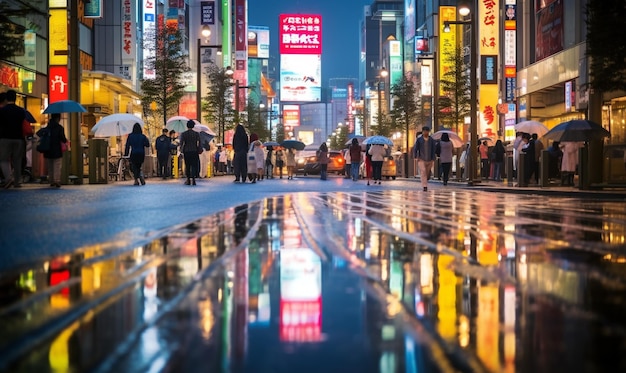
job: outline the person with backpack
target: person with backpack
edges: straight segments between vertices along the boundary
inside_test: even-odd
[[[37,150],[43,153],[46,162],[48,173],[48,178],[51,187],[60,188],[60,184],[62,161],[63,152],[62,147],[62,143],[67,145],[67,139],[65,135],[64,130],[60,123],[61,114],[56,113],[51,115],[48,125],[37,132],[37,136],[39,137],[39,145],[37,146]]]
[[[145,185],[145,179],[143,174],[142,167],[145,157],[145,148],[150,147],[150,143],[147,137],[142,133],[142,129],[140,123],[134,123],[132,133],[128,135],[125,147],[125,156],[130,156],[130,163],[132,172],[135,180],[134,185]]]

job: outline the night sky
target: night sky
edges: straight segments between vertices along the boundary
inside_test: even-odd
[[[321,14],[323,25],[322,46],[323,50],[322,61],[322,85],[327,86],[329,78],[358,78],[359,46],[359,25],[363,15],[363,6],[370,4],[372,0],[248,0],[248,20],[250,25],[257,26],[266,26],[270,28],[270,50],[273,55],[278,55],[278,15],[284,13]]]

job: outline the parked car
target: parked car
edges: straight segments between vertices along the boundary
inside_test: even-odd
[[[343,175],[345,171],[345,161],[343,156],[340,151],[329,151],[329,156],[330,160],[327,169],[327,173],[333,173],[335,172],[340,175]],[[313,174],[320,174],[320,165],[315,154],[306,158],[306,161],[303,170],[304,175]]]
[[[383,178],[395,180],[397,176],[397,165],[396,161],[393,156],[389,156],[384,158],[381,174]],[[366,178],[365,167],[365,162],[362,162],[359,169],[359,174],[360,178]]]

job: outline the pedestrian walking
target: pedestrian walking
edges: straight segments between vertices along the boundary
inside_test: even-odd
[[[192,120],[189,120],[186,125],[188,129],[180,135],[180,150],[182,151],[185,164],[185,170],[186,178],[185,185],[196,185],[196,176],[199,175],[199,169],[200,163],[199,152],[202,151],[200,135],[195,131],[193,129],[196,123]]]
[[[320,145],[320,146],[316,152],[317,160],[320,166],[320,179],[323,180],[327,180],[327,169],[329,161],[328,150],[328,148],[325,142]]]
[[[8,188],[12,186],[17,187],[21,187],[21,181],[22,165],[25,154],[25,144],[22,124],[26,117],[26,112],[23,108],[16,105],[17,93],[15,90],[8,90],[5,97],[6,103],[0,110],[0,168],[5,179],[3,187]]]
[[[373,179],[374,184],[378,183],[380,186],[382,178],[382,167],[385,155],[386,155],[386,150],[384,146],[380,144],[373,144],[370,148],[368,152],[371,156],[372,167]]]
[[[295,152],[297,151],[294,149],[287,149],[285,158],[286,158],[287,175],[287,179],[289,180],[293,180],[294,173],[296,165]]]
[[[541,154],[544,148],[544,146],[542,142],[538,139],[538,135],[536,133],[531,135],[531,141],[533,141],[535,150],[535,161],[533,166],[533,170],[535,178],[536,183],[539,184],[540,168],[540,160]]]
[[[129,158],[131,169],[134,179],[134,185],[145,185],[145,178],[142,170],[142,166],[145,158],[145,148],[150,147],[149,139],[142,133],[142,126],[138,123],[134,123],[132,133],[128,135],[125,147],[125,156]]]
[[[350,175],[353,181],[357,181],[359,177],[359,171],[362,158],[362,151],[361,146],[356,138],[353,138],[349,150],[351,160],[351,164]]]
[[[460,179],[465,180],[466,176],[465,172],[467,168],[466,166],[468,161],[468,150],[470,146],[470,144],[469,143],[464,146],[464,148],[459,159],[459,164],[461,169],[460,173],[461,177]]]
[[[223,147],[219,147],[218,150],[218,169],[221,174],[221,175],[225,175],[227,173],[227,169],[228,157],[226,149]]]
[[[430,129],[427,125],[422,128],[422,135],[417,137],[416,141],[413,147],[413,157],[418,160],[418,165],[420,176],[420,181],[424,191],[428,191],[428,181],[435,157],[435,140],[430,137]]]
[[[50,120],[45,128],[40,129],[37,134],[39,137],[44,136],[43,131],[47,132],[46,136],[49,136],[49,149],[43,153],[44,159],[45,157],[48,173],[48,180],[51,187],[60,188],[63,150],[62,149],[62,143],[67,145],[67,139],[64,132],[64,128],[60,125],[61,114],[51,114]]]
[[[578,163],[578,153],[582,143],[576,142],[562,142],[560,146],[563,153],[562,157],[561,170],[561,180],[563,186],[574,186],[574,177],[577,169]]]
[[[245,183],[247,175],[247,156],[249,144],[248,136],[243,125],[239,124],[235,127],[235,132],[233,138],[233,148],[234,152],[233,161],[233,167],[235,178],[234,182],[239,183],[237,182]]]
[[[263,145],[260,140],[255,140],[252,144],[255,157],[256,169],[255,178],[252,182],[263,180],[264,176],[265,162],[265,153],[262,147]]]
[[[489,166],[490,168],[489,159],[489,149],[487,141],[484,141],[479,145],[478,152],[480,156],[481,164],[481,177],[484,179],[488,179],[489,175]]]
[[[283,177],[283,170],[285,162],[285,153],[281,148],[277,149],[275,153],[275,157],[276,167],[278,168],[279,174],[279,178],[282,179]]]
[[[346,179],[350,179],[351,177],[351,162],[350,145],[349,145],[343,150],[342,154],[344,161],[344,178]]]
[[[274,162],[273,157],[274,159],[274,153],[273,148],[271,145],[266,147],[267,151],[265,159],[265,175],[267,179],[273,178]]]
[[[524,175],[520,175],[523,179],[525,185],[528,185],[532,175],[535,161],[535,154],[534,143],[531,139],[530,135],[526,133],[522,134],[521,157],[520,162],[524,162]]]
[[[168,130],[164,128],[161,135],[155,140],[155,148],[157,155],[157,177],[161,177],[166,180],[170,175],[170,153],[172,145],[171,139],[168,135]]]
[[[454,146],[450,140],[448,134],[444,132],[442,135],[440,140],[436,147],[439,158],[439,162],[442,172],[442,176],[443,184],[445,187],[448,183],[452,162]]]
[[[563,154],[562,150],[560,148],[560,141],[553,141],[551,146],[548,148],[549,160],[549,179],[559,179],[561,161]]]
[[[501,140],[497,140],[495,145],[492,151],[492,156],[494,168],[494,172],[493,179],[496,181],[501,181],[501,176],[506,150]]]

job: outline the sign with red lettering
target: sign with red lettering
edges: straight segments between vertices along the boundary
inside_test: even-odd
[[[283,14],[279,16],[279,36],[280,54],[322,54],[322,19],[321,15],[294,14]]]
[[[69,85],[68,87],[69,79],[68,70],[67,66],[49,66],[49,103],[53,103],[58,101],[65,100],[69,99]]]

